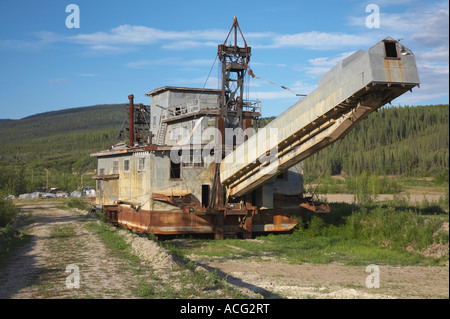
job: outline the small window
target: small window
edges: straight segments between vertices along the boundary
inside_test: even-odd
[[[129,172],[130,168],[129,165],[130,161],[128,160],[124,160],[124,172]]]
[[[100,168],[99,173],[99,175],[105,175],[105,171],[104,173],[105,169],[104,168]]]
[[[288,179],[288,171],[286,171],[282,173],[278,175],[277,175],[276,179],[279,181],[287,181]]]
[[[385,57],[388,58],[398,58],[398,56],[396,42],[384,42],[385,50]]]
[[[194,167],[203,167],[204,165],[203,157],[200,155],[201,156],[194,155],[193,160]]]
[[[184,140],[188,135],[188,127],[187,125],[183,125],[182,128],[182,130],[181,135]]]
[[[210,185],[204,184],[202,186],[202,205],[205,207],[209,207],[210,188]]]
[[[193,152],[193,160],[192,160],[194,167],[203,167],[204,165],[204,160],[202,156],[202,150],[200,149],[194,149]]]
[[[141,172],[145,171],[145,158],[139,158],[138,167],[138,171]]]
[[[191,166],[192,166],[192,162],[191,155],[189,154],[182,154],[181,157],[182,166],[186,167]]]
[[[119,172],[119,162],[118,160],[114,160],[113,163],[113,174],[118,174]]]
[[[176,163],[172,161],[170,163],[170,179],[180,179],[181,177],[181,163]]]

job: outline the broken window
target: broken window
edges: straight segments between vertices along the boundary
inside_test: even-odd
[[[194,155],[193,157],[193,161],[194,167],[203,167],[204,165],[203,157],[200,155]]]
[[[180,179],[181,177],[181,163],[176,163],[172,161],[170,163],[170,179]]]
[[[388,58],[398,58],[398,54],[397,49],[396,42],[390,42],[386,41],[384,42],[385,52],[385,57]]]
[[[280,181],[287,181],[288,179],[288,171],[286,171],[282,173],[278,175],[277,175],[276,179]]]
[[[138,167],[138,171],[140,172],[145,171],[145,158],[139,158]]]
[[[190,154],[188,153],[189,154],[184,154],[181,156],[182,166],[186,167],[187,166],[191,166],[192,164],[192,162]]]
[[[202,186],[202,205],[205,207],[209,207],[210,189],[210,185],[204,184]]]
[[[113,174],[118,174],[119,172],[119,162],[118,160],[114,160],[113,163]]]
[[[129,165],[130,161],[128,160],[124,160],[124,170],[125,172],[129,172],[130,168]]]

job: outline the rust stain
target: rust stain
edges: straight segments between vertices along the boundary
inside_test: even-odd
[[[157,235],[180,234],[184,234],[214,233],[216,226],[216,218],[217,214],[212,213],[206,214],[197,214],[187,213],[180,210],[162,211],[137,210],[127,205],[119,205],[108,205],[104,214],[105,218],[114,224],[122,226],[138,231],[148,233],[152,232]],[[232,234],[243,233],[244,237],[250,238],[252,233],[256,229],[265,229],[269,227],[271,231],[290,231],[297,224],[297,220],[291,218],[278,212],[270,212],[263,214],[248,214],[245,220],[240,221],[240,215],[226,215],[223,221],[223,229],[225,234]],[[297,214],[292,210],[292,216]]]
[[[391,82],[391,76],[390,71],[389,60],[387,59],[384,60],[386,74],[387,78],[387,81],[390,82]]]
[[[397,60],[398,64],[398,68],[400,72],[401,80],[401,82],[404,82],[402,69],[402,65],[401,60]]]

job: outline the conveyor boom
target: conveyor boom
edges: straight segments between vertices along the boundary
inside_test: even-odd
[[[320,79],[316,90],[292,106],[224,158],[220,166],[220,182],[226,187],[228,196],[235,198],[249,193],[270,179],[343,137],[356,125],[371,113],[419,84],[419,79],[414,54],[398,42],[388,37],[366,51],[359,50],[342,61]]]

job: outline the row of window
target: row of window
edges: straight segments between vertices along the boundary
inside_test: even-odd
[[[139,158],[138,163],[138,171],[145,171],[145,158]],[[112,174],[119,174],[119,160],[115,160],[114,159],[113,164]],[[123,171],[125,172],[129,172],[130,170],[130,160],[124,160],[123,165]],[[100,168],[99,171],[99,175],[105,175],[105,170],[104,168]]]
[[[194,155],[182,155],[181,164],[174,165],[176,164],[171,161],[171,172],[174,170],[179,172],[180,166],[187,167],[203,167],[205,163],[201,155]],[[138,172],[141,172],[145,171],[145,158],[138,158]],[[119,174],[119,160],[114,160],[113,165],[112,174]],[[130,172],[130,160],[123,160],[123,172]],[[105,169],[100,167],[99,171],[99,175],[105,175]],[[171,178],[179,178],[179,177],[175,177],[171,176]],[[176,176],[180,173],[175,173]]]

